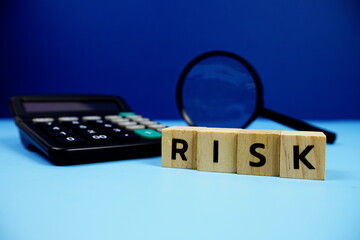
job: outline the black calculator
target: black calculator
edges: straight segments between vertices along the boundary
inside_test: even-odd
[[[85,163],[159,156],[161,152],[161,130],[167,126],[133,112],[122,97],[101,95],[35,95],[33,96],[20,96],[12,97],[10,102],[12,113],[16,123],[19,128],[21,140],[26,148],[38,151],[56,165],[69,165]]]

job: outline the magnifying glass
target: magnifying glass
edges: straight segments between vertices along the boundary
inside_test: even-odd
[[[327,143],[334,143],[336,138],[336,134],[311,125],[307,123],[273,111],[264,107],[263,98],[263,88],[259,77],[254,69],[249,63],[239,56],[232,53],[221,51],[213,51],[202,54],[191,61],[184,69],[179,79],[176,92],[177,104],[181,114],[185,121],[190,125],[194,126],[215,127],[238,128],[245,128],[259,116],[270,119],[297,130],[306,131],[321,131],[327,136]]]

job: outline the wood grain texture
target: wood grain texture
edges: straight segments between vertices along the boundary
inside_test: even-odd
[[[239,131],[237,141],[237,173],[242,174],[254,175],[275,176],[280,176],[280,131],[272,130],[243,130]]]
[[[196,155],[197,143],[197,130],[203,127],[169,127],[162,130],[162,166],[164,167],[179,168],[196,169],[197,167]],[[177,139],[184,140],[187,144],[187,149],[185,153],[186,160],[182,159],[182,156],[178,153],[175,154],[175,159],[172,159],[173,139]],[[181,148],[183,147],[181,143],[177,143],[177,148]]]
[[[225,172],[232,173],[236,173],[237,167],[236,169],[237,135],[240,129],[218,128],[206,128],[204,129],[199,129],[197,139],[197,169],[201,171]],[[217,142],[218,147],[214,149],[214,142]]]
[[[283,131],[281,132],[280,157],[280,177],[321,180],[325,180],[325,169],[326,147],[326,136],[321,132],[284,131]]]

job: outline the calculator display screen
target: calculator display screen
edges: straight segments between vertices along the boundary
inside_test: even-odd
[[[77,112],[98,111],[113,111],[115,112],[119,110],[119,106],[113,102],[24,102],[24,107],[25,111],[29,113],[42,112]]]

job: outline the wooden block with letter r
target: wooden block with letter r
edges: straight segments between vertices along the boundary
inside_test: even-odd
[[[325,180],[325,168],[326,146],[326,136],[321,132],[290,131],[281,131],[280,158],[280,177],[291,178],[311,179],[318,180]]]
[[[238,133],[237,162],[237,173],[242,174],[254,175],[275,176],[280,176],[280,131],[274,130],[243,130]]]
[[[210,128],[198,129],[197,144],[197,169],[202,171],[225,172],[232,173],[236,173],[237,135],[240,129]]]
[[[195,169],[197,168],[196,153],[197,133],[197,129],[201,129],[203,127],[169,127],[162,130],[162,167],[182,168]]]

